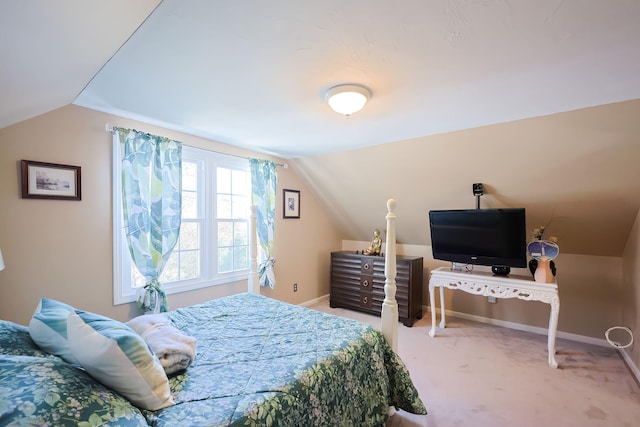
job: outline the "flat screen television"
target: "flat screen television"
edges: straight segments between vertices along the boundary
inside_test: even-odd
[[[433,257],[439,260],[449,261],[455,263],[491,266],[495,274],[508,274],[511,267],[523,268],[527,266],[525,208],[506,208],[504,209],[445,210],[433,210],[429,212],[429,218]]]

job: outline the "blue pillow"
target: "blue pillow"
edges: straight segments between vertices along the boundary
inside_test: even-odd
[[[67,334],[69,347],[73,355],[92,377],[124,396],[135,405],[143,409],[157,410],[174,404],[170,391],[168,379],[164,369],[143,338],[125,324],[97,314],[76,310],[70,314],[67,320]]]
[[[2,425],[29,426],[81,426],[116,425],[124,427],[149,427],[142,413],[123,398],[94,380],[82,370],[54,357],[45,358],[26,356],[16,356],[0,355],[0,419]]]
[[[29,324],[29,333],[34,342],[43,350],[47,352],[61,357],[68,362],[74,364],[78,364],[77,360],[70,351],[67,339],[67,319],[69,315],[75,308],[67,304],[51,299],[43,298],[39,303],[33,315]]]

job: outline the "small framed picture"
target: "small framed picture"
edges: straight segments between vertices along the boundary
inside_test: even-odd
[[[283,189],[283,218],[300,218],[300,191],[295,190]]]
[[[21,172],[22,198],[54,199],[61,200],[73,200],[77,201],[81,200],[81,167],[25,160],[21,160]]]

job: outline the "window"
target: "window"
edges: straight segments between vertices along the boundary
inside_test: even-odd
[[[251,184],[248,160],[183,145],[182,182],[182,219],[179,239],[159,279],[168,295],[214,285],[247,279],[249,264],[248,227]],[[121,144],[114,138],[113,174],[114,262],[114,304],[120,304],[137,300],[137,288],[144,286],[145,281],[131,261],[124,229],[121,188]]]

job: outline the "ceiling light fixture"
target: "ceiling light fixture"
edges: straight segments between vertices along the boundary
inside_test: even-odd
[[[347,117],[361,110],[369,100],[371,97],[371,91],[362,85],[354,84],[342,84],[329,88],[325,95],[325,100],[334,111]]]

